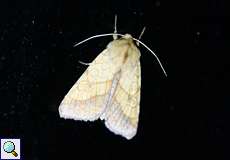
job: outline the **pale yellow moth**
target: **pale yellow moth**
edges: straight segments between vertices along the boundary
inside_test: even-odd
[[[165,75],[167,75],[160,61],[153,51],[152,51],[142,42],[128,34],[123,35],[116,33],[116,16],[115,19],[115,29],[114,33],[104,34],[93,36],[75,45],[76,46],[93,38],[105,36],[113,36],[114,40],[107,45],[106,49],[103,50],[89,66],[83,74],[73,86],[62,101],[59,107],[59,113],[61,118],[88,121],[93,121],[99,119],[104,120],[106,127],[111,131],[128,139],[133,138],[136,134],[138,126],[140,99],[141,78],[140,57],[140,52],[134,43],[136,40],[137,45],[141,44],[149,50],[157,59]],[[118,40],[117,36],[122,36]]]

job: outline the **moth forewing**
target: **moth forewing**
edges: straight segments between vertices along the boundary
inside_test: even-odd
[[[140,54],[139,50],[135,45],[131,36],[127,35],[119,39],[110,42],[106,49],[100,53],[83,74],[66,95],[59,107],[59,113],[61,117],[68,119],[91,121],[95,120],[99,118],[104,120],[106,127],[116,134],[122,135],[124,138],[130,139],[136,134],[138,123],[140,96],[140,64],[139,60]]]

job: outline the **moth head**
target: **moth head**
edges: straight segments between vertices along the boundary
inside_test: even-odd
[[[126,34],[122,37],[125,39],[133,39],[133,38],[130,34]]]

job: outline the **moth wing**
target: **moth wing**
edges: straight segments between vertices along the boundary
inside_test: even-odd
[[[140,62],[138,59],[138,62],[132,63],[127,63],[127,64],[124,68],[121,73],[121,77],[120,78],[115,92],[113,98],[103,114],[102,114],[100,118],[105,120],[105,124],[107,128],[116,134],[122,135],[124,137],[128,139],[130,139],[135,136],[135,135],[137,131],[139,115],[140,105],[140,99],[141,77],[141,73]]]
[[[101,53],[95,59],[79,79],[73,86],[64,98],[59,107],[59,112],[60,116],[66,119],[83,120],[87,121],[88,120],[92,121],[98,119],[101,114],[104,110],[106,106],[107,99],[109,98],[109,94],[114,77],[115,74],[119,67],[112,63],[111,58],[111,51],[107,48]]]

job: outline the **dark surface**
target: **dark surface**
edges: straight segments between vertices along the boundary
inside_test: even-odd
[[[188,1],[184,2],[174,1],[169,2],[157,1],[87,1],[60,1],[49,0],[35,1],[23,0],[21,1],[1,1],[0,12],[0,96],[1,103],[0,112],[0,137],[18,137],[22,139],[22,156],[27,160],[64,159],[70,158],[75,159],[121,159],[125,158],[156,159],[175,158],[179,159],[202,158],[229,159],[229,154],[230,91],[229,60],[228,56],[230,45],[228,21],[230,17],[227,13],[227,3],[222,0],[200,1]],[[165,78],[155,58],[141,46],[142,84],[140,121],[137,135],[130,141],[115,135],[106,129],[103,123],[99,121],[90,123],[60,119],[57,110],[62,99],[71,87],[87,67],[78,63],[78,59],[89,63],[101,52],[112,38],[111,37],[94,39],[76,48],[72,48],[74,43],[96,34],[113,32],[114,14],[118,14],[118,33],[129,33],[137,38],[143,26],[148,27],[142,39],[160,58],[168,74],[168,78]]]

